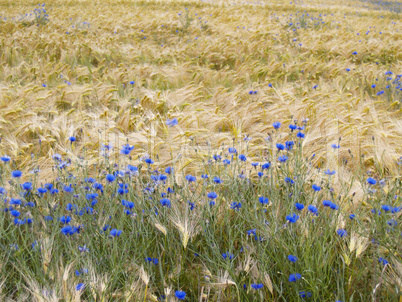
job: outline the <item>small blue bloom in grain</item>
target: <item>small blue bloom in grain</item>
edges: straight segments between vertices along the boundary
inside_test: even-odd
[[[11,176],[15,178],[18,178],[22,176],[22,172],[18,170],[13,171],[11,172]]]
[[[113,229],[110,231],[110,235],[114,237],[118,237],[120,236],[122,232],[121,230]]]
[[[315,191],[317,192],[321,190],[321,187],[315,184],[313,184],[312,187],[314,190]]]
[[[293,214],[289,215],[286,216],[286,220],[287,220],[292,223],[297,223],[295,222],[299,219],[299,215]]]
[[[184,291],[178,290],[179,291],[175,291],[175,294],[176,298],[180,300],[184,300],[186,296],[186,293]]]
[[[166,124],[167,126],[172,127],[176,125],[178,125],[178,122],[177,118],[173,118],[175,119],[167,119]]]
[[[347,236],[347,231],[343,229],[338,229],[337,232],[338,235],[342,238]]]
[[[301,278],[301,274],[299,273],[294,273],[296,274],[291,274],[289,277],[289,282],[294,282],[300,279]]]
[[[279,122],[274,122],[273,125],[274,129],[276,129],[276,130],[280,128],[281,127],[281,123]]]
[[[209,192],[207,195],[208,198],[212,200],[217,198],[217,194],[214,192]]]
[[[251,287],[256,290],[263,288],[263,284],[251,284]]]

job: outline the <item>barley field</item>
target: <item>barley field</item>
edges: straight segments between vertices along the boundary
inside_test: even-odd
[[[392,301],[402,301],[402,3],[394,0],[286,0],[234,1],[102,0],[52,0],[45,2],[0,0],[0,301]]]

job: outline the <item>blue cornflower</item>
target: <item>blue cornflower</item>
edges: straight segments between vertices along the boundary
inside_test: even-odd
[[[214,155],[213,158],[216,162],[217,161],[221,160],[221,156],[219,155]]]
[[[295,205],[296,209],[300,211],[304,209],[304,205],[300,203],[296,203]]]
[[[177,291],[175,291],[175,295],[177,299],[182,300],[184,300],[186,295],[187,294],[183,291],[179,290]]]
[[[283,155],[278,157],[278,161],[284,163],[288,160],[288,156]]]
[[[79,246],[79,248],[78,248],[81,253],[89,252],[89,248],[87,248],[86,244],[83,246]]]
[[[263,172],[258,172],[258,177],[260,178],[264,175]]]
[[[184,178],[190,183],[191,182],[195,182],[196,181],[196,177],[191,175],[188,175]]]
[[[339,208],[340,207],[336,204],[332,202],[331,203],[329,206],[330,208],[334,210],[338,210]]]
[[[349,72],[352,70],[350,68],[346,68],[346,71]]]
[[[84,283],[80,283],[76,286],[76,290],[79,291],[83,290],[85,288],[85,284]]]
[[[301,274],[297,273],[293,274],[292,273],[289,277],[289,282],[294,282],[300,279],[301,278]]]
[[[76,138],[74,136],[70,136],[69,139],[71,143],[76,141]]]
[[[261,196],[260,198],[259,196],[259,201],[262,205],[267,204],[269,204],[269,199],[266,197]]]
[[[301,291],[300,290],[299,295],[301,298],[311,297],[312,295],[312,293],[311,292],[307,292],[307,294],[305,291]]]
[[[233,154],[237,153],[237,150],[235,148],[231,147],[228,149],[229,154],[230,153]]]
[[[391,209],[391,206],[387,205],[382,205],[381,208],[383,210],[386,212],[391,211],[392,207]]]
[[[287,257],[289,261],[290,261],[294,263],[299,259],[295,256],[293,255],[288,255],[288,257]]]
[[[289,126],[289,130],[290,128],[292,132],[294,130],[297,129],[297,125],[290,124]]]
[[[257,162],[252,162],[251,165],[254,167],[256,167],[260,164]]]
[[[146,164],[150,165],[154,163],[154,162],[151,158],[147,158],[144,160]]]
[[[268,169],[271,165],[269,162],[267,163],[265,163],[261,165],[262,170]]]
[[[228,252],[225,253],[223,253],[222,256],[224,259],[230,258],[228,259],[231,260],[234,258],[234,254],[232,254]]]
[[[292,150],[294,145],[294,141],[286,141],[285,144],[286,149],[290,151],[291,150]]]
[[[178,121],[177,118],[175,118],[171,120],[169,119],[167,119],[166,124],[167,125],[170,127],[172,127],[176,125],[178,125]]]
[[[22,203],[21,199],[10,198],[12,199],[9,201],[9,205],[21,205]]]
[[[308,211],[312,212],[310,213],[316,214],[318,212],[317,208],[313,205],[309,205],[308,207]]]
[[[352,221],[355,217],[355,214],[350,214],[349,217]]]
[[[321,187],[315,184],[314,185],[313,183],[312,188],[317,192],[321,190]]]
[[[37,190],[38,194],[45,194],[47,191],[47,189],[43,188],[38,188]]]
[[[398,207],[393,207],[391,211],[391,213],[397,213],[401,211],[402,209],[402,207],[400,206]]]
[[[201,177],[203,179],[208,179],[209,178],[208,174],[202,174]]]
[[[330,207],[331,203],[333,203],[329,200],[323,200],[322,204],[323,204],[324,207]]]
[[[214,177],[213,180],[214,183],[221,184],[222,182],[222,180],[218,177]]]
[[[240,156],[239,154],[239,159],[242,161],[246,161],[247,159],[247,157],[245,155],[241,154]]]
[[[294,184],[294,180],[293,179],[289,177],[285,177],[284,181],[287,183]]]
[[[370,177],[370,178],[367,179],[367,183],[371,185],[375,185],[377,182],[375,179]]]
[[[333,144],[330,146],[334,149],[339,149],[340,147],[340,145],[338,144]]]
[[[235,210],[239,210],[241,207],[242,206],[240,202],[233,202],[230,204],[230,208]]]
[[[18,170],[13,171],[11,172],[11,176],[15,178],[18,178],[22,176],[22,172]]]
[[[341,238],[343,237],[346,237],[347,235],[347,231],[343,229],[339,229],[338,228],[337,233]]]
[[[229,159],[224,159],[223,162],[225,165],[229,165],[231,163]]]
[[[74,192],[74,188],[72,188],[71,184],[68,186],[64,186],[63,189],[66,193],[70,193]]]
[[[277,143],[276,145],[277,149],[281,151],[285,149],[285,146],[283,144]]]
[[[135,81],[130,81],[130,83],[129,81],[130,85],[134,85],[135,83]]]
[[[165,173],[169,175],[172,173],[173,173],[173,167],[169,167],[171,166],[167,167],[165,170]]]
[[[217,193],[213,192],[209,192],[207,195],[208,198],[212,200],[217,198]]]
[[[56,161],[61,161],[62,160],[62,156],[59,154],[57,153],[53,155],[52,158]]]
[[[246,231],[248,236],[252,235],[256,235],[256,229],[250,229],[252,230],[248,230]]]
[[[355,51],[351,53],[354,55],[357,55],[357,52]]]
[[[305,136],[305,134],[301,132],[298,132],[296,136],[299,138],[304,138]]]
[[[263,288],[263,284],[251,284],[251,286],[252,288],[257,290]]]
[[[397,221],[395,219],[391,219],[387,221],[387,224],[391,226],[397,226]]]
[[[129,155],[134,148],[134,146],[131,146],[128,144],[124,145],[123,145],[121,150],[120,153],[124,155]]]
[[[168,198],[164,198],[160,200],[161,205],[164,206],[168,207],[169,208],[171,207],[171,203],[169,199]]]
[[[14,209],[14,210],[11,211],[11,215],[14,217],[19,217],[21,214],[19,211]]]
[[[115,180],[115,176],[111,174],[107,174],[106,176],[106,180],[111,183],[112,182]]]
[[[68,235],[72,235],[76,232],[76,228],[73,227],[69,225],[66,226],[61,229],[61,231],[62,233],[67,236]]]
[[[299,215],[297,215],[293,213],[291,214],[286,216],[286,220],[287,220],[292,223],[297,223],[295,222],[299,219]]]
[[[323,172],[327,175],[334,175],[336,173],[335,170],[331,171],[332,170],[328,169],[327,170]]]
[[[12,158],[6,155],[1,157],[0,158],[3,162],[9,162],[11,159]]]
[[[280,128],[281,127],[281,123],[279,122],[274,122],[273,125],[274,129],[276,129],[276,130]]]
[[[371,87],[371,88],[375,88],[376,86],[376,84],[372,84]]]
[[[62,222],[64,224],[69,224],[70,220],[71,222],[71,217],[67,216],[63,216],[59,218],[60,222]]]
[[[120,236],[122,232],[121,230],[113,229],[110,231],[110,235],[114,237],[118,237]]]
[[[380,256],[379,261],[382,265],[385,265],[389,263],[385,258],[381,257]]]

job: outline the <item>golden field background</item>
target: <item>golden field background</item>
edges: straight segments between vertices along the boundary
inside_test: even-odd
[[[135,146],[133,159],[148,153],[158,164],[167,165],[177,159],[177,165],[186,172],[194,171],[206,156],[233,144],[251,159],[267,152],[266,136],[273,131],[272,122],[281,120],[283,132],[288,132],[288,124],[295,118],[300,126],[304,117],[309,119],[303,143],[306,157],[316,153],[315,164],[339,171],[342,177],[352,176],[360,160],[368,170],[376,165],[379,176],[398,175],[398,159],[402,154],[401,93],[398,98],[375,95],[370,85],[377,83],[378,91],[386,86],[384,73],[389,70],[397,74],[402,73],[402,36],[401,15],[385,9],[375,10],[376,5],[359,1],[324,1],[265,1],[251,2],[215,1],[48,1],[45,6],[50,21],[42,26],[30,25],[30,16],[21,17],[39,6],[35,1],[0,1],[0,128],[1,134],[0,153],[9,155],[16,162],[11,166],[29,171],[40,166],[40,179],[44,181],[52,177],[52,154],[60,153],[87,166],[101,159],[100,150],[103,143],[113,143],[116,158],[122,144],[128,143]],[[169,129],[165,124],[167,118],[177,118],[180,125]],[[307,28],[292,30],[291,22],[307,22]],[[73,135],[78,138],[72,149],[68,137]],[[342,148],[334,152],[330,145],[339,142]],[[243,138],[246,134],[252,138],[246,147]],[[272,139],[284,142],[286,134]],[[307,12],[314,20],[301,16]],[[249,95],[250,90],[259,91],[254,95]],[[347,159],[347,165],[340,166]]]

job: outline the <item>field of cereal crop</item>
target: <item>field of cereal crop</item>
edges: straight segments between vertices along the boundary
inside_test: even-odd
[[[45,2],[0,0],[0,301],[402,301],[402,7],[402,3],[394,0],[210,1],[124,0],[120,1],[52,0]]]

